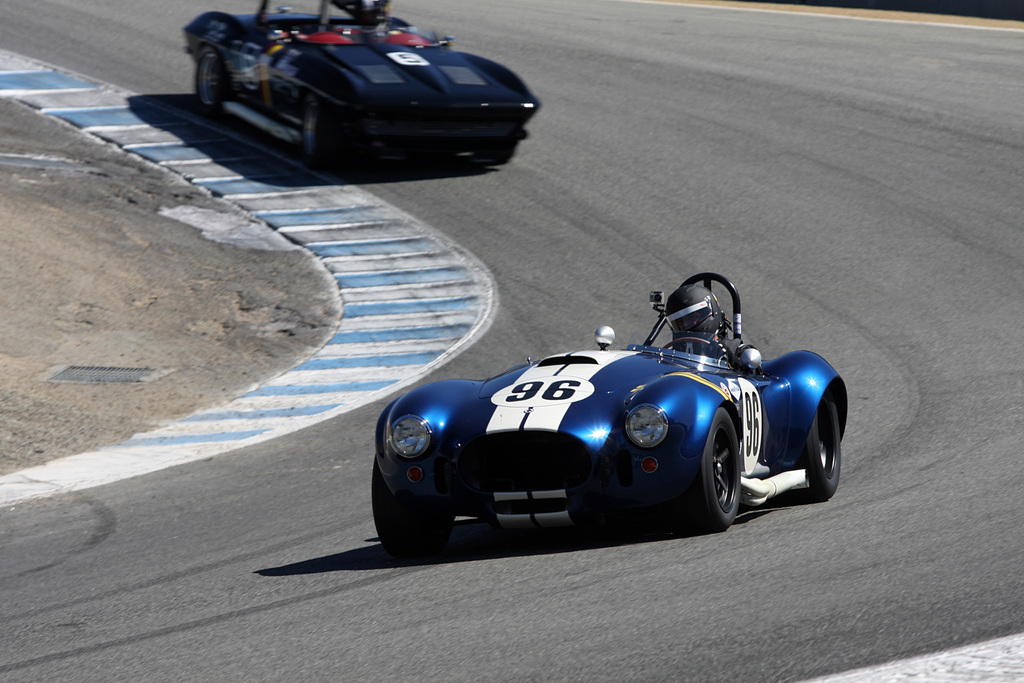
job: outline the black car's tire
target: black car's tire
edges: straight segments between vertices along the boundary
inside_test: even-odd
[[[396,557],[413,557],[439,554],[449,539],[453,526],[454,518],[450,516],[422,514],[411,510],[400,503],[388,487],[375,459],[373,469],[371,492],[372,507],[375,526],[381,544],[388,553]]]
[[[339,164],[338,156],[340,148],[337,132],[328,115],[323,100],[314,94],[310,93],[304,98],[303,109],[303,119],[301,145],[302,160],[308,168],[315,170],[323,170],[335,167]]]
[[[685,492],[668,507],[673,530],[679,533],[712,533],[724,531],[731,526],[737,515],[740,499],[740,475],[741,471],[739,443],[734,423],[725,408],[719,407],[713,419],[696,478]]]
[[[823,502],[829,500],[836,492],[839,481],[841,461],[841,430],[837,406],[831,391],[826,391],[819,404],[805,443],[802,464],[806,468],[809,486],[802,492],[805,499],[811,502]]]
[[[223,105],[230,97],[230,78],[223,60],[219,52],[211,46],[205,46],[200,51],[196,61],[195,82],[195,89],[200,111],[203,115],[216,118],[223,114]]]

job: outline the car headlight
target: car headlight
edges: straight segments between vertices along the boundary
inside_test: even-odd
[[[635,407],[626,415],[626,433],[630,440],[638,446],[650,448],[656,446],[662,442],[668,433],[668,420],[663,410],[658,406],[651,404],[642,404]]]
[[[429,424],[421,417],[414,415],[405,415],[394,421],[391,425],[389,435],[389,443],[393,451],[398,455],[405,458],[415,458],[424,453],[429,445],[431,433]]]

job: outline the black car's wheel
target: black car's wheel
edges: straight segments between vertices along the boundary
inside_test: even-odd
[[[809,486],[804,492],[805,498],[812,502],[823,502],[828,500],[835,494],[839,482],[841,459],[841,431],[838,410],[831,391],[827,391],[820,402],[807,437],[805,444],[802,464],[806,467]]]
[[[310,93],[305,96],[303,108],[302,144],[302,158],[305,164],[311,169],[318,170],[331,168],[338,165],[339,144],[335,126],[331,122],[323,102],[319,97],[314,94]]]
[[[388,487],[375,459],[373,470],[371,496],[374,521],[379,540],[386,551],[396,557],[413,557],[439,554],[450,537],[454,520],[452,516],[428,515],[413,511],[401,504]]]
[[[217,117],[223,114],[223,105],[230,95],[230,77],[220,54],[214,47],[206,46],[200,52],[196,63],[195,80],[195,90],[199,104],[200,111],[204,116]]]
[[[721,406],[714,416],[696,478],[684,494],[670,505],[671,522],[675,531],[681,533],[712,533],[727,530],[736,518],[740,499],[740,451],[735,426],[728,412]]]

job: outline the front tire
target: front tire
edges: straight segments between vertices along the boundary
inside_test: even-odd
[[[737,515],[740,499],[740,477],[741,469],[739,444],[734,423],[725,408],[719,407],[712,422],[697,475],[691,485],[677,500],[670,504],[670,513],[673,529],[678,533],[715,533],[724,531],[731,526]]]
[[[324,170],[337,166],[338,138],[323,101],[313,93],[306,94],[303,107],[302,144],[302,158],[307,167],[314,170]]]
[[[820,402],[805,443],[803,459],[807,472],[809,486],[804,493],[806,499],[810,502],[825,502],[834,495],[838,487],[841,462],[841,430],[837,407],[831,391],[827,391]]]
[[[374,521],[379,539],[386,552],[396,557],[413,557],[434,555],[439,554],[446,544],[453,528],[454,518],[449,515],[434,515],[424,514],[411,510],[398,501],[387,485],[375,458],[373,469],[371,496]]]
[[[201,49],[196,63],[195,80],[195,91],[198,101],[200,111],[204,116],[215,118],[222,116],[224,102],[228,100],[230,95],[230,77],[220,53],[214,48],[209,45]]]

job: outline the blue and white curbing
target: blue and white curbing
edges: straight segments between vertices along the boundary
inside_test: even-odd
[[[487,268],[436,231],[358,188],[343,186],[231,135],[227,129],[160,106],[148,100],[0,51],[0,96],[15,99],[172,171],[234,205],[267,226],[316,255],[336,281],[344,312],[334,336],[305,362],[223,406],[204,411],[98,451],[74,455],[0,478],[0,504],[42,495],[87,488],[244,447],[295,431],[354,409],[411,384],[452,357],[489,326],[496,306],[496,289]],[[201,210],[180,207],[163,213],[202,228],[206,217]],[[242,225],[240,232],[252,231],[252,225]]]

